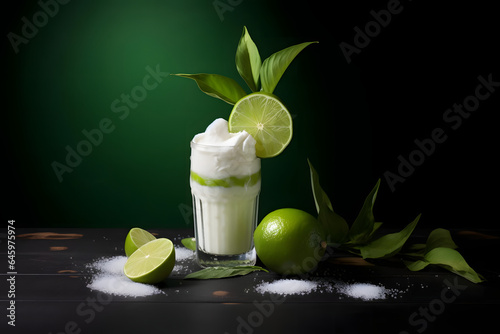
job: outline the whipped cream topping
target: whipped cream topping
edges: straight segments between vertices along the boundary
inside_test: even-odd
[[[260,159],[256,157],[255,148],[256,141],[252,136],[245,131],[234,133],[230,133],[228,129],[228,122],[222,118],[218,118],[209,125],[204,133],[196,134],[192,140],[191,165],[191,170],[203,177],[208,177],[217,179],[232,176],[244,176],[254,174],[260,170]]]

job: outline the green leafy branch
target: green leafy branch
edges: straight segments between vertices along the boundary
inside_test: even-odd
[[[309,160],[312,189],[319,220],[326,230],[328,245],[360,256],[364,259],[384,259],[399,256],[409,270],[416,271],[422,270],[430,264],[438,265],[475,283],[483,281],[483,277],[474,271],[467,263],[460,253],[456,250],[457,246],[453,241],[449,231],[441,228],[435,229],[429,234],[426,244],[414,244],[404,248],[406,242],[416,227],[421,215],[419,215],[410,223],[399,232],[387,234],[376,238],[375,233],[381,226],[382,222],[376,222],[373,213],[373,208],[380,184],[380,178],[366,198],[358,215],[351,226],[339,215],[334,211],[331,201],[321,187],[318,174]]]
[[[261,271],[268,272],[268,270],[259,266],[246,266],[224,267],[217,266],[215,267],[210,267],[202,269],[198,271],[193,272],[185,276],[184,279],[216,279],[223,278],[246,275],[253,272],[257,271]],[[195,238],[190,237],[188,238],[184,238],[180,241],[185,247],[193,251],[196,251],[196,242]]]
[[[293,60],[303,49],[309,45],[317,42],[307,42],[291,46],[275,53],[270,56],[262,62],[258,49],[245,26],[236,51],[235,61],[237,70],[252,92],[262,91],[271,94],[274,90],[285,71]],[[202,73],[198,74],[184,74],[180,73],[171,75],[192,79],[196,82],[201,91],[212,97],[218,98],[228,103],[233,105],[248,93],[234,80],[223,75]]]

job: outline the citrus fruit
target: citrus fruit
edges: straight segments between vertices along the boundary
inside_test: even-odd
[[[175,264],[175,249],[173,243],[168,239],[164,238],[160,238],[149,242],[139,248],[130,256],[125,264],[124,269],[125,275],[133,281],[141,283],[155,284],[162,281],[168,277],[172,271]]]
[[[256,251],[258,256],[265,266],[277,273],[286,275],[307,273],[316,267],[324,254],[326,246],[324,241],[326,236],[324,229],[317,219],[305,211],[289,208],[274,211],[265,216],[256,229],[254,233],[254,242]]]
[[[256,141],[256,155],[261,158],[273,157],[279,154],[285,149],[292,139],[292,117],[281,101],[275,96],[269,93],[257,92],[245,96],[236,103],[233,108],[228,121],[230,132],[238,132],[244,130],[248,132]]]
[[[132,228],[129,232],[126,238],[124,247],[127,258],[134,253],[137,249],[148,242],[156,239],[152,234],[147,231],[140,228]]]

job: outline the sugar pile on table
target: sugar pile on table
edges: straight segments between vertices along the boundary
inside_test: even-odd
[[[188,273],[189,269],[189,263],[193,261],[194,260],[195,252],[191,250],[181,246],[176,246],[175,249],[176,259],[176,263],[173,269],[172,274],[173,275],[184,275]]]
[[[88,286],[91,290],[97,290],[109,294],[128,297],[142,297],[161,293],[163,292],[154,286],[135,282],[132,281],[124,275],[118,275],[102,274],[97,276],[96,276]]]
[[[195,253],[191,250],[187,248],[179,246],[175,246],[176,260],[177,261],[182,261],[193,258]]]
[[[124,266],[127,260],[127,256],[115,256],[117,257],[102,258],[86,266],[90,269],[96,269],[97,271],[111,274],[118,275],[122,274]]]
[[[112,257],[101,258],[87,265],[87,269],[93,273],[92,281],[86,286],[90,289],[110,294],[128,297],[141,297],[164,293],[164,292],[153,285],[138,283],[131,280],[124,274],[123,269],[127,260],[127,256],[116,256]],[[184,247],[175,246],[176,263],[171,275],[179,274],[180,275],[186,274],[189,268],[188,263],[194,259],[195,252]]]
[[[292,279],[281,279],[271,282],[265,282],[260,284],[256,286],[256,291],[263,294],[266,293],[271,293],[283,295],[295,295],[293,294],[304,295],[310,293],[318,288],[319,284],[318,282],[312,281]]]
[[[305,295],[313,292],[318,293],[330,293],[336,290],[343,295],[368,301],[375,300],[400,297],[404,291],[397,289],[389,289],[381,285],[377,285],[366,283],[354,283],[350,284],[343,282],[334,282],[330,283],[323,280],[310,280],[288,279],[281,279],[271,282],[265,282],[258,284],[254,289],[261,294],[270,293],[284,295]],[[249,288],[245,292],[249,293]]]
[[[354,298],[358,298],[366,301],[368,300],[381,299],[385,299],[387,295],[390,291],[384,287],[371,284],[367,283],[356,283],[352,284],[339,284],[336,289],[341,293]]]
[[[127,256],[114,256],[116,257],[102,258],[87,265],[87,268],[95,273],[91,281],[87,286],[88,288],[109,294],[128,297],[140,297],[158,294],[163,292],[155,286],[151,285],[133,282],[123,273],[123,268],[127,260]]]

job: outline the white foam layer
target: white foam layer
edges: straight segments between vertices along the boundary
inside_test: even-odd
[[[197,134],[193,139],[193,142],[201,144],[219,146],[226,146],[241,147],[241,151],[251,159],[255,158],[255,139],[245,131],[243,131],[236,133],[230,133],[228,127],[228,122],[222,118],[218,118],[209,125],[204,133]]]
[[[210,124],[204,133],[197,134],[192,140],[191,163],[191,170],[201,176],[207,178],[222,179],[232,176],[239,177],[254,174],[260,170],[260,159],[257,158],[255,152],[255,139],[245,131],[234,133],[229,133],[227,120],[220,118]]]

